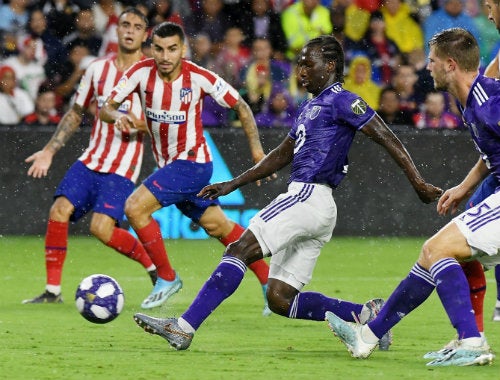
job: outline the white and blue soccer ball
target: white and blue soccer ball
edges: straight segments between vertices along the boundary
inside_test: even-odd
[[[76,290],[75,299],[77,309],[84,318],[93,323],[102,324],[107,323],[113,320],[119,315],[123,308],[124,304],[124,295],[120,286],[116,280],[108,275],[100,274],[93,274],[83,279]]]

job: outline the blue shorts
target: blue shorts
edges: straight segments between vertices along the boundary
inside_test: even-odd
[[[213,171],[213,166],[212,162],[203,164],[185,160],[177,160],[156,171],[144,180],[143,184],[156,198],[164,208],[173,204],[185,215],[195,222],[198,223],[202,215],[209,206],[220,204],[218,200],[210,200],[197,197],[197,195],[204,186],[208,185]]]
[[[482,181],[476,190],[466,203],[466,210],[477,205],[484,200],[489,196],[494,193],[499,184],[495,176],[490,174]]]
[[[125,202],[128,197],[134,190],[134,183],[130,180],[117,174],[109,173],[100,173],[89,169],[80,161],[76,161],[66,173],[55,192],[54,198],[64,196],[71,202],[75,209],[70,218],[71,221],[76,222],[90,211],[101,213],[109,216],[117,221],[123,220]]]

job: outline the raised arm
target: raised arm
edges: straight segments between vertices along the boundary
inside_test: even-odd
[[[36,178],[41,178],[46,176],[51,165],[53,157],[69,140],[79,127],[82,120],[84,109],[75,103],[72,108],[67,111],[59,123],[54,133],[49,141],[44,148],[25,159],[25,163],[33,163],[28,170],[27,175]]]
[[[231,180],[206,186],[199,192],[198,196],[213,199],[227,194],[248,183],[257,181],[264,178],[269,177],[274,173],[287,165],[292,161],[294,152],[295,141],[288,136],[287,136],[278,147],[275,148],[260,161],[252,167],[238,176]]]
[[[429,203],[437,200],[442,193],[442,189],[425,182],[412,160],[406,149],[402,143],[392,131],[387,126],[377,113],[372,120],[361,129],[364,134],[385,148],[400,168],[402,168],[409,181],[423,203]]]

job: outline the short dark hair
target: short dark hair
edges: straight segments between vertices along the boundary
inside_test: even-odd
[[[344,52],[342,46],[338,40],[332,35],[322,35],[312,39],[307,42],[306,46],[312,47],[316,47],[321,54],[324,63],[331,62],[331,61],[335,62],[335,73],[337,81],[343,82],[344,74]]]
[[[148,25],[149,25],[149,21],[145,14],[137,8],[133,7],[129,7],[122,11],[122,12],[119,16],[119,20],[123,15],[128,14],[133,14],[137,16],[143,20],[147,29]]]
[[[54,92],[55,90],[55,85],[52,81],[48,80],[46,80],[40,84],[38,91],[38,95],[40,95],[47,92]]]
[[[399,101],[401,98],[401,96],[395,88],[391,86],[383,87],[380,93],[380,100],[384,94],[388,93],[394,93],[398,99]]]
[[[155,35],[161,38],[169,37],[177,35],[181,41],[184,41],[185,36],[182,27],[178,24],[171,22],[163,22],[154,27],[151,37],[152,39]]]
[[[434,47],[435,55],[441,58],[451,58],[455,60],[460,68],[467,71],[474,71],[479,68],[480,60],[480,55],[478,43],[472,34],[468,31],[462,28],[450,28],[435,34],[428,42],[429,47]]]

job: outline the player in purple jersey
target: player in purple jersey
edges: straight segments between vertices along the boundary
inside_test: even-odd
[[[302,50],[298,58],[297,75],[300,82],[314,96],[302,106],[293,127],[282,143],[257,164],[232,180],[204,187],[199,193],[201,197],[215,199],[251,182],[267,177],[291,163],[288,191],[280,195],[252,219],[248,228],[236,242],[228,246],[221,261],[193,302],[180,318],[161,319],[139,314],[134,315],[135,322],[147,332],[163,336],[175,349],[182,350],[188,348],[197,329],[214,310],[237,289],[243,278],[247,265],[264,257],[271,256],[267,296],[270,308],[274,313],[290,318],[323,321],[326,311],[332,311],[351,321],[357,316],[363,322],[375,315],[383,302],[379,299],[359,305],[328,297],[317,292],[302,292],[303,287],[309,283],[322,246],[329,241],[336,223],[336,207],[332,192],[347,173],[347,155],[356,132],[360,131],[384,147],[402,169],[421,200],[426,203],[437,200],[442,190],[425,182],[403,145],[382,120],[360,97],[343,89],[344,54],[341,46],[334,36],[322,36],[309,41]]]
[[[482,267],[476,266],[473,274],[480,281],[475,288],[478,289],[482,285],[484,290],[474,292],[478,299],[473,305],[476,315],[476,320],[481,319],[477,324],[481,327],[483,320],[483,308],[484,294],[486,291],[486,280],[483,272],[481,276]],[[488,195],[492,194],[496,187],[500,186],[500,184],[493,175],[489,175],[481,184],[469,201],[467,203],[467,207],[477,204],[477,200],[482,200]],[[485,0],[484,4],[488,11],[488,19],[493,22],[498,32],[500,33],[500,0]],[[484,71],[484,75],[493,78],[500,79],[500,50]],[[493,321],[500,322],[500,265],[496,265],[495,270],[497,297],[495,308],[493,314]],[[471,295],[474,288],[471,285]],[[471,261],[471,266],[475,263]]]
[[[484,309],[483,305],[486,292],[486,278],[484,272],[483,266],[477,259],[460,263],[468,281],[470,292],[470,297],[478,329],[481,335],[484,336]],[[478,186],[471,197],[464,204],[466,209],[476,206],[490,195],[494,193],[496,189],[500,184],[494,174],[490,173]],[[451,213],[456,212],[460,203],[469,195],[468,184],[463,182],[445,191],[442,197],[455,204],[451,209]],[[497,31],[500,31],[500,0],[485,0],[484,4],[488,11],[488,18],[495,24]],[[494,321],[500,322],[500,265],[495,265],[496,291],[496,302],[492,319]],[[424,358],[433,359],[449,353],[458,344],[458,339],[454,338],[446,344],[443,348],[436,351],[431,351],[424,354]],[[495,57],[488,65],[484,72],[484,76],[493,78],[500,79],[499,51]]]
[[[332,330],[347,347],[353,357],[367,358],[376,346],[379,339],[405,316],[424,302],[431,294],[435,288],[452,324],[457,332],[458,342],[450,351],[428,363],[430,367],[476,365],[489,364],[495,358],[484,338],[480,335],[474,316],[470,299],[468,283],[459,262],[475,258],[485,266],[500,264],[498,251],[500,247],[500,192],[496,192],[477,205],[460,214],[424,243],[419,258],[408,275],[393,292],[375,318],[364,326],[346,322],[342,316],[328,311],[325,316]],[[462,188],[466,194],[471,191],[490,173],[498,179],[500,175],[500,82],[479,74],[479,46],[471,33],[461,28],[451,28],[435,34],[429,42],[430,47],[428,68],[433,79],[436,90],[447,91],[456,98],[460,105],[464,121],[470,130],[473,139],[481,157],[462,182]],[[444,195],[438,201],[438,212],[444,213],[456,207],[455,200]]]

